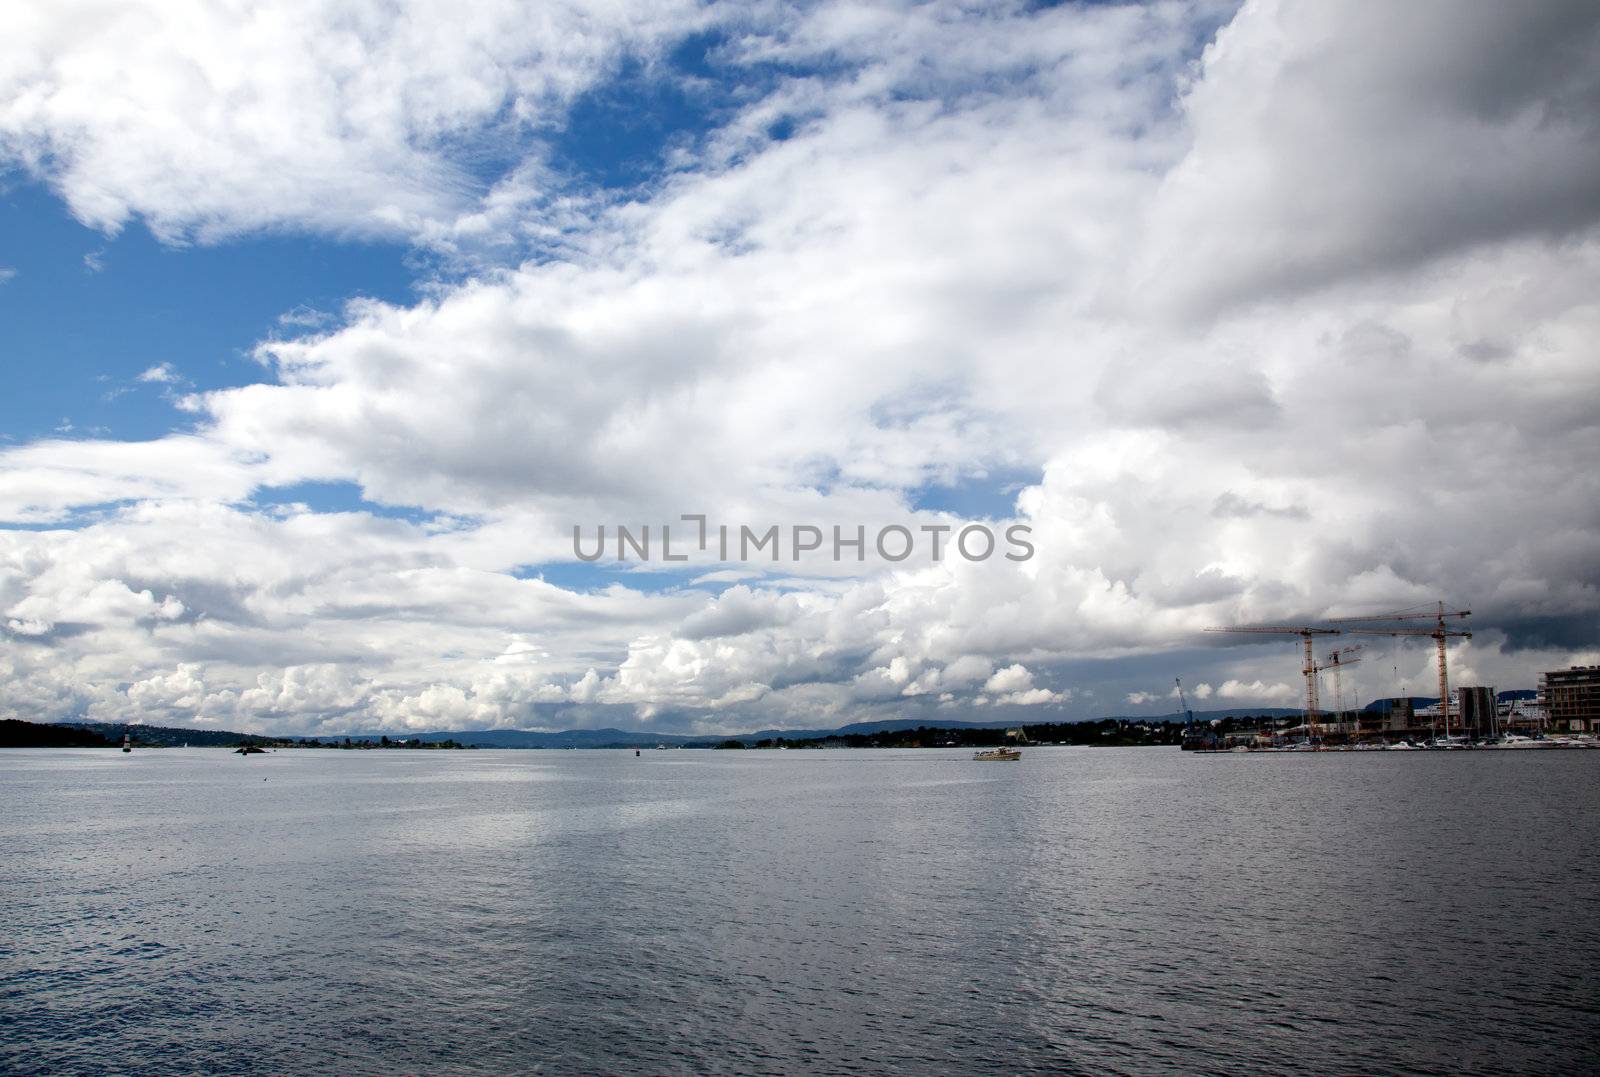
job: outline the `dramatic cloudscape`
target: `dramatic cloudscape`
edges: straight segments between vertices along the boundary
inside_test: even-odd
[[[1293,706],[1299,695],[1297,642],[1204,635],[1209,624],[1299,622],[1443,601],[1475,613],[1451,655],[1456,682],[1532,688],[1540,670],[1600,658],[1600,10],[1590,3],[911,4],[298,2],[222,5],[24,3],[0,11],[0,710],[34,720],[125,720],[284,732],[615,726],[710,732],[925,717],[1038,721],[1171,712],[1176,675],[1206,707]],[[1433,694],[1432,650],[1371,639],[1351,695]],[[881,557],[873,535],[978,521],[1003,537],[994,557]],[[780,558],[720,559],[682,515],[782,532]],[[658,545],[650,562],[576,558],[572,530],[649,526]],[[794,526],[866,531],[865,557],[789,553]],[[1012,525],[1027,526],[1032,558],[1003,557]],[[660,559],[663,523],[690,559]]]

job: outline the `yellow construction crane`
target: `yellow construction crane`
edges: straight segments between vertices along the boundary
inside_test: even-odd
[[[1425,636],[1436,640],[1440,702],[1440,712],[1446,738],[1450,737],[1449,710],[1449,694],[1446,647],[1449,638],[1471,638],[1472,632],[1448,630],[1446,622],[1448,618],[1467,618],[1471,611],[1448,611],[1441,600],[1436,610],[1421,612],[1403,610],[1384,614],[1329,619],[1329,623],[1345,625],[1369,624],[1381,622],[1427,619],[1435,622],[1434,627],[1383,626],[1347,628],[1343,630],[1352,633],[1394,636]]]
[[[1303,674],[1306,680],[1307,741],[1317,738],[1318,697],[1317,684],[1318,669],[1313,656],[1313,637],[1323,635],[1337,635],[1342,630],[1310,626],[1219,626],[1205,629],[1209,632],[1260,634],[1291,634],[1300,636],[1303,642],[1304,652]]]

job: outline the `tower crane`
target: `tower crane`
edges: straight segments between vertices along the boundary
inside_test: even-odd
[[[1291,634],[1300,636],[1303,642],[1304,652],[1303,672],[1306,682],[1307,740],[1317,737],[1318,698],[1317,683],[1317,668],[1313,653],[1313,640],[1315,636],[1340,634],[1341,629],[1310,626],[1219,626],[1205,629],[1209,632],[1216,632],[1256,634]]]
[[[1186,728],[1192,727],[1194,723],[1194,719],[1192,711],[1188,708],[1182,687],[1181,681],[1181,677],[1175,679],[1176,686],[1184,719],[1186,724]]]
[[[1343,630],[1350,633],[1395,636],[1425,636],[1436,640],[1441,717],[1446,738],[1450,735],[1447,657],[1446,650],[1448,638],[1471,638],[1472,632],[1451,630],[1447,626],[1447,618],[1468,618],[1470,611],[1448,611],[1441,600],[1435,610],[1420,612],[1403,610],[1384,614],[1329,619],[1329,623],[1344,625],[1370,625],[1375,622],[1418,620],[1431,620],[1435,622],[1434,627],[1380,625],[1369,627],[1350,627]]]
[[[1358,656],[1364,645],[1356,644],[1348,647],[1339,648],[1329,652],[1319,670],[1333,670],[1337,712],[1340,721],[1342,722],[1345,710],[1342,684],[1341,669],[1359,663],[1362,659]],[[1359,718],[1354,721],[1355,731],[1359,732]]]

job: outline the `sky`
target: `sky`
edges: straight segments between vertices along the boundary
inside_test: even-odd
[[[0,12],[0,711],[24,719],[130,721],[291,734],[607,726],[705,734],[904,717],[1033,722],[1172,713],[1178,676],[1198,709],[1297,705],[1299,639],[1208,634],[1208,625],[1304,623],[1441,602],[1474,613],[1450,652],[1453,683],[1533,688],[1541,671],[1600,659],[1600,10],[1587,3],[902,3],[630,2],[545,5],[335,0],[189,6],[24,1]],[[1430,641],[1370,637],[1342,689],[1352,699],[1437,692]],[[779,556],[722,557],[686,517],[781,534]],[[933,556],[925,529],[979,524],[1000,538],[992,557]],[[654,532],[653,558],[577,557],[601,527]],[[792,550],[796,527],[867,536],[863,554]],[[873,548],[884,528],[904,528],[916,545],[904,560]],[[660,557],[663,525],[687,560]],[[1032,556],[1005,558],[1015,526]]]

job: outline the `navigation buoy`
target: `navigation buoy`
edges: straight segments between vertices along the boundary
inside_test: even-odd
[[[125,732],[121,751],[124,753],[131,753],[131,742],[130,735]]]

